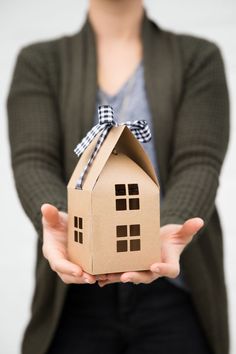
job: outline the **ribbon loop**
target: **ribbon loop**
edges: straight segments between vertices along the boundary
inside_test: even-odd
[[[144,120],[137,120],[133,122],[128,121],[125,123],[124,123],[131,131],[140,142],[145,143],[150,141],[151,139],[151,133],[148,125],[146,121]]]
[[[79,158],[81,155],[92,141],[99,132],[102,132],[97,142],[93,152],[87,164],[83,170],[78,181],[76,185],[76,189],[82,189],[83,180],[88,170],[95,158],[101,146],[104,141],[110,130],[114,126],[118,126],[118,124],[114,118],[114,112],[112,107],[108,105],[98,106],[98,113],[99,123],[93,127],[76,147],[74,151]],[[138,140],[143,143],[147,142],[151,140],[151,133],[148,125],[145,120],[137,120],[133,122],[128,121],[120,125],[126,125],[131,131]]]
[[[112,107],[108,105],[98,106],[98,113],[99,123],[100,125],[107,124],[105,125],[109,124],[113,126],[117,126],[118,125],[114,118],[114,111]]]

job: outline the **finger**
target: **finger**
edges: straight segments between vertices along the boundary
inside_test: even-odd
[[[61,211],[57,212],[59,213],[59,220],[61,225],[67,228],[68,222],[68,214],[65,212]]]
[[[59,272],[67,274],[72,274],[77,276],[81,275],[83,271],[81,267],[78,265],[68,260],[64,251],[53,247],[52,248],[50,242],[46,241],[48,242],[44,242],[42,249],[44,257],[48,260],[50,266],[53,271]]]
[[[103,281],[108,279],[108,275],[106,274],[100,274],[95,276],[96,280],[103,280]]]
[[[95,282],[94,279],[92,282],[91,280],[86,277],[88,276],[77,277],[72,275],[68,275],[63,273],[58,272],[57,274],[58,274],[62,281],[66,284],[91,284]]]
[[[43,223],[47,226],[51,227],[55,227],[59,223],[60,219],[59,212],[57,208],[52,205],[48,204],[43,204],[41,208],[41,210],[43,218]]]
[[[109,281],[116,282],[121,281],[120,279],[122,274],[124,273],[120,273],[120,272],[118,273],[111,273],[107,274],[107,280]]]
[[[102,280],[98,280],[98,284],[101,288],[102,287],[106,285],[113,284],[111,283],[116,283],[116,281]]]
[[[122,274],[121,277],[121,281],[124,282],[143,283],[147,284],[151,282],[155,279],[159,277],[158,276],[157,274],[150,271],[140,271],[136,272],[127,272]]]
[[[81,284],[85,283],[85,280],[81,277],[77,277],[70,275],[58,272],[57,275],[58,273],[58,275],[65,284]]]
[[[81,267],[75,264],[64,258],[57,258],[56,260],[52,261],[49,260],[50,265],[53,271],[60,273],[67,274],[65,275],[81,276],[83,273],[83,271]]]
[[[180,270],[179,263],[177,262],[173,263],[156,263],[152,265],[151,264],[150,271],[161,277],[163,276],[171,278],[176,278],[179,274]]]
[[[161,276],[166,276],[172,278],[173,278],[177,277],[180,271],[180,267],[179,262],[180,256],[183,246],[181,245],[178,246],[170,244],[164,244],[162,248],[162,257],[161,262],[157,262],[152,265],[151,264],[150,270],[155,273],[160,275]]]
[[[52,261],[52,259],[48,259],[51,269],[56,272],[62,274],[66,276],[70,276],[78,278],[79,277],[83,277],[85,282],[90,283],[95,283],[96,281],[96,277],[83,271],[81,267],[71,262],[65,258],[61,256],[59,258],[57,255],[56,260],[54,256]],[[54,254],[56,253],[54,250]]]
[[[193,218],[188,220],[187,220],[180,229],[177,234],[184,240],[186,239],[190,239],[191,240],[194,235],[203,227],[204,223],[204,221],[200,218]]]
[[[82,276],[85,282],[91,284],[95,283],[96,282],[96,278],[95,276],[83,271],[83,275]]]
[[[98,279],[98,285],[101,287],[106,285],[115,283],[120,282],[121,282],[121,279],[120,278],[122,273],[110,273],[108,274],[107,274],[105,279]]]

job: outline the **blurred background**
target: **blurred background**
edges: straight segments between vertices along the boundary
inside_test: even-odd
[[[80,29],[86,14],[87,0],[52,0],[48,1],[22,0],[0,0],[0,41],[1,45],[0,66],[0,155],[1,175],[0,179],[1,215],[0,276],[1,289],[0,294],[0,353],[7,354],[19,354],[22,334],[29,316],[31,298],[34,285],[34,268],[36,244],[36,234],[30,222],[24,214],[16,194],[11,170],[7,126],[6,108],[5,104],[16,56],[21,47],[36,41],[49,39],[76,32]],[[231,137],[227,157],[223,168],[217,202],[224,230],[225,242],[225,265],[229,302],[229,308],[231,332],[231,354],[236,354],[236,232],[235,213],[236,191],[236,127],[235,123],[236,113],[236,63],[236,0],[230,0],[148,0],[144,2],[149,15],[153,19],[162,27],[173,31],[192,34],[212,40],[220,46],[224,58],[231,101]]]

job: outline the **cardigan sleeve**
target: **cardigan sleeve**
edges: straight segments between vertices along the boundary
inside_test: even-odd
[[[229,102],[224,67],[221,54],[219,50],[215,44],[200,39],[200,42],[186,67],[183,88],[183,92],[175,122],[173,142],[169,176],[166,187],[164,199],[161,212],[161,224],[164,225],[170,223],[182,223],[189,218],[194,217],[201,217],[205,222],[206,227],[214,208],[216,195],[219,182],[219,175],[228,144],[229,126]]]
[[[11,151],[12,164],[16,187],[20,200],[25,211],[42,239],[41,205],[46,202],[55,205],[59,210],[66,211],[66,186],[63,176],[61,152],[62,139],[59,122],[57,107],[49,83],[45,65],[41,52],[34,49],[34,45],[23,49],[18,56],[11,85],[7,103],[8,113],[9,135]]]

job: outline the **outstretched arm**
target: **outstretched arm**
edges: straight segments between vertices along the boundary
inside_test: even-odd
[[[57,107],[52,88],[50,85],[47,64],[43,53],[39,49],[36,44],[22,50],[18,56],[8,98],[9,133],[11,150],[12,164],[16,186],[22,206],[34,225],[42,239],[41,205],[46,202],[53,204],[61,211],[66,211],[67,207],[66,196],[66,184],[64,180],[60,144],[62,144],[62,139],[59,122]]]
[[[161,210],[161,224],[164,225],[172,223],[181,224],[188,219],[197,216],[203,219],[206,227],[214,209],[216,195],[219,183],[219,177],[228,144],[229,132],[229,104],[228,93],[222,56],[218,48],[212,43],[199,39],[196,43],[195,51],[191,51],[191,58],[188,54],[188,37],[183,37],[183,58],[185,58],[185,69],[183,81],[182,95],[175,121],[171,156],[169,164],[169,170],[168,179],[165,186],[165,193]]]

